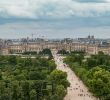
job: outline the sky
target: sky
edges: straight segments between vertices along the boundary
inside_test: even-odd
[[[29,37],[42,38],[40,37],[49,38],[70,38],[85,37],[88,35],[95,35],[95,37],[100,38],[110,38],[110,0],[0,0],[0,38],[18,38]]]

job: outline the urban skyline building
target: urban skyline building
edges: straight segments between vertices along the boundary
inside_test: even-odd
[[[72,38],[58,39],[52,39],[36,38],[31,38],[27,37],[29,38],[14,39],[10,39],[4,40],[5,39],[0,39],[0,53],[4,55],[5,53],[5,55],[12,54],[21,54],[25,52],[37,52],[41,51],[46,48],[48,48],[52,50],[54,49],[59,50],[64,49],[70,52],[71,51],[84,51],[88,54],[96,54],[100,51],[102,51],[106,54],[110,54],[110,44],[108,40],[104,39],[97,39],[93,36],[91,36],[89,35],[88,37],[84,38],[70,39]]]

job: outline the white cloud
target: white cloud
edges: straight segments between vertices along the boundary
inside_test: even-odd
[[[60,18],[63,18],[73,16],[79,16],[83,17],[94,16],[100,16],[108,12],[110,12],[110,3],[82,3],[71,0],[0,0],[0,16],[5,17],[10,17],[14,16],[12,17],[25,18],[34,18],[36,19],[42,17]],[[104,1],[110,2],[110,0],[106,0]]]
[[[110,2],[110,0],[105,0],[106,2]]]
[[[66,37],[70,38],[83,37],[85,37],[90,34],[93,35],[94,35],[99,38],[108,38],[110,35],[110,26],[106,26],[92,27],[82,27],[72,28],[56,29],[55,27],[51,27],[47,25],[49,24],[46,25],[46,22],[44,26],[42,24],[42,27],[39,23],[35,24],[37,23],[13,23],[15,24],[11,23],[12,24],[8,23],[7,24],[1,25],[0,26],[0,37],[3,38],[16,38],[31,37],[31,35],[33,32],[35,37],[40,37],[45,36],[47,38],[68,38]]]

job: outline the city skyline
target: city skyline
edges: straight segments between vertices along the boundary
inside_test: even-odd
[[[110,0],[0,0],[0,100],[110,100]]]
[[[110,0],[59,0],[32,0],[18,0],[20,1],[12,0],[9,1],[5,0],[1,0],[0,3],[0,38],[18,38],[31,36],[31,34],[35,34],[34,37],[39,37],[43,36],[47,38],[72,38],[85,37],[88,35],[93,35],[97,38],[110,38],[110,19],[109,21],[110,13]]]

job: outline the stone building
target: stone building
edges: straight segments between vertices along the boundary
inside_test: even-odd
[[[103,42],[95,44],[94,44],[95,42],[93,40],[95,40],[93,36],[92,39],[92,43],[91,42],[87,42],[87,40],[85,44],[85,42],[81,42],[81,38],[80,41],[74,41],[70,39],[58,40],[52,40],[36,39],[31,39],[27,38],[29,39],[14,40],[10,40],[6,41],[3,43],[0,42],[0,51],[1,51],[0,53],[3,54],[20,54],[26,52],[37,52],[41,51],[46,48],[48,48],[52,50],[54,49],[55,50],[59,50],[64,49],[68,51],[84,51],[88,54],[96,54],[100,51],[102,51],[106,54],[110,54],[110,45],[107,43],[106,42],[102,43]],[[83,39],[82,39],[83,41],[85,40]],[[91,39],[90,37],[87,38],[90,38]]]

